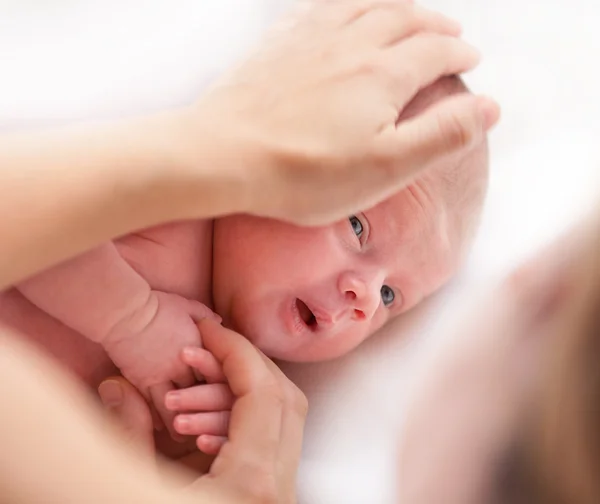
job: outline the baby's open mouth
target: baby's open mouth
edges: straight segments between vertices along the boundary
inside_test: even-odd
[[[301,300],[297,298],[296,301],[296,307],[302,320],[310,329],[315,330],[318,324],[315,316],[308,306]]]

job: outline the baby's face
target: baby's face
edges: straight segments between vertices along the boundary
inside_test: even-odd
[[[373,208],[332,225],[319,228],[302,228],[271,220],[247,216],[234,216],[218,220],[215,226],[214,261],[214,306],[226,323],[246,336],[270,357],[292,361],[313,361],[333,358],[349,352],[392,318],[414,306],[444,283],[456,268],[458,256],[449,237],[447,209],[437,203],[435,183],[423,180]]]

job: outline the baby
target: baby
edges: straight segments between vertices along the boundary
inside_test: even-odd
[[[211,315],[247,337],[267,355],[281,360],[308,361],[330,359],[349,352],[394,317],[410,309],[445,283],[457,269],[468,247],[478,219],[487,183],[487,145],[431,168],[401,192],[373,208],[326,227],[306,228],[246,215],[235,215],[210,221],[180,222],[142,231],[111,242],[27,280],[0,297],[0,319],[40,344],[92,386],[114,372],[113,362],[132,383],[157,403],[171,387],[190,387],[195,381],[192,371],[179,360],[182,347],[202,345],[195,320]],[[403,120],[450,94],[467,91],[457,77],[443,78],[418,94],[401,116]]]

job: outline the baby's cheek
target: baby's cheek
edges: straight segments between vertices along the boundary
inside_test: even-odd
[[[368,339],[382,327],[384,326],[385,320],[374,321],[371,324],[362,326],[359,325],[351,330],[345,331],[337,338],[338,347],[342,350],[341,354],[351,351],[363,342]]]

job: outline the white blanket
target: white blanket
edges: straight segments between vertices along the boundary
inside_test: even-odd
[[[452,313],[456,296],[503,274],[527,254],[557,234],[596,202],[600,185],[600,151],[596,137],[600,132],[600,75],[596,70],[600,41],[594,24],[600,17],[600,6],[585,0],[549,0],[535,5],[517,0],[486,2],[471,0],[428,0],[423,3],[461,19],[467,38],[484,51],[484,64],[467,79],[473,89],[494,95],[503,104],[503,123],[492,135],[492,173],[490,194],[480,235],[468,265],[447,289],[413,312],[394,323],[349,356],[332,363],[286,366],[286,370],[307,392],[311,407],[299,480],[299,496],[302,504],[386,504],[394,502],[396,479],[396,439],[411,378],[420,362],[414,351],[425,338],[433,344],[444,331],[445,314]],[[55,122],[78,117],[111,116],[149,110],[184,102],[247,50],[279,8],[289,0],[163,0],[40,0],[0,2],[0,126]]]

